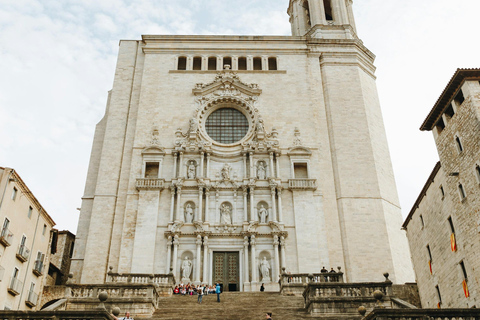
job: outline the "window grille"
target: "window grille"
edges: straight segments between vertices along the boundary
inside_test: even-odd
[[[248,133],[249,125],[247,118],[238,110],[231,108],[223,108],[213,112],[207,119],[205,126],[207,133],[213,140],[223,144],[231,144],[239,141]]]

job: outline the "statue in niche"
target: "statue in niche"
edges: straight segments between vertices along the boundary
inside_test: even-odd
[[[262,275],[262,282],[268,282],[271,280],[270,275],[270,269],[271,269],[270,265],[265,256],[264,256],[262,261],[260,263],[260,271]]]
[[[225,164],[223,168],[221,170],[221,175],[223,180],[230,180],[230,173],[231,169],[230,165],[226,164]]]
[[[193,214],[194,214],[192,206],[190,203],[188,203],[185,208],[185,222],[187,223],[191,223],[193,219]]]
[[[223,204],[220,209],[221,216],[221,220],[222,224],[224,224],[228,225],[232,224],[231,213],[231,209],[229,205],[227,204]]]
[[[262,161],[261,160],[258,164],[257,169],[257,175],[258,179],[262,180],[266,179],[266,166],[264,162]]]
[[[185,257],[184,261],[183,261],[181,269],[182,269],[182,280],[186,280],[190,281],[190,277],[192,269],[192,263],[189,259],[188,257]]]
[[[194,117],[190,119],[190,122],[189,133],[197,133],[198,127],[198,122],[196,118]]]
[[[263,121],[260,117],[260,119],[258,119],[256,125],[257,133],[264,133],[265,131]]]
[[[187,175],[188,179],[195,179],[196,175],[196,170],[195,163],[192,161],[191,161],[188,166]]]
[[[268,210],[263,206],[265,205],[261,205],[260,210],[259,208],[258,214],[260,218],[260,222],[262,223],[266,223],[267,221],[268,214]]]

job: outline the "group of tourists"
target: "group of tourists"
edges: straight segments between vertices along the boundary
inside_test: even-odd
[[[176,295],[197,295],[198,299],[198,303],[202,304],[203,295],[217,294],[217,302],[220,302],[221,285],[217,283],[216,286],[200,285],[195,286],[195,285],[188,283],[185,286],[182,282],[181,284],[174,287],[173,294]]]

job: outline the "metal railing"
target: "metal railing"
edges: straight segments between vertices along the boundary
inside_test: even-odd
[[[15,277],[12,277],[10,281],[9,285],[7,289],[10,294],[14,295],[18,295],[20,292],[23,285],[23,283]]]
[[[38,295],[33,291],[29,291],[28,294],[26,301],[25,301],[28,306],[33,307],[37,305],[38,299]]]
[[[139,189],[163,189],[164,187],[164,179],[137,179],[136,182],[136,188]]]
[[[13,233],[9,232],[11,231],[6,228],[3,228],[0,234],[0,243],[6,247],[10,246],[12,242],[13,238]]]
[[[306,190],[316,190],[317,188],[316,179],[289,179],[289,189]]]
[[[16,256],[20,261],[25,262],[27,261],[30,255],[30,250],[24,245],[20,245],[17,253]]]
[[[33,272],[35,274],[38,276],[41,276],[43,274],[43,270],[44,266],[43,261],[39,260],[36,260],[34,265]]]

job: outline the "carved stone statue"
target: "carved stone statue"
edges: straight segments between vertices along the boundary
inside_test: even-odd
[[[188,179],[195,179],[196,175],[196,168],[194,163],[193,162],[189,162],[191,163],[188,166],[187,175]]]
[[[228,225],[232,224],[231,213],[231,209],[229,205],[225,204],[223,204],[220,209],[221,217],[221,222],[224,224]]]
[[[194,117],[190,119],[190,122],[189,133],[196,133],[198,129],[198,122],[196,118]]]
[[[264,133],[265,131],[263,123],[263,120],[262,119],[258,119],[256,125],[257,133]]]
[[[230,165],[226,164],[225,164],[223,168],[221,170],[221,175],[223,180],[230,180],[230,172],[231,168]]]
[[[267,221],[268,214],[268,210],[263,206],[265,205],[261,205],[261,207],[258,212],[258,214],[260,218],[260,222],[262,223],[266,223]]]
[[[191,204],[190,203],[186,205],[185,210],[185,222],[187,223],[191,223],[193,219],[193,213],[194,215],[193,209]]]
[[[270,270],[271,268],[269,263],[266,258],[267,257],[263,257],[263,259],[260,263],[260,271],[262,275],[262,282],[267,282],[271,281],[270,274]]]
[[[182,269],[182,279],[183,281],[187,280],[190,281],[190,277],[192,269],[192,263],[189,259],[188,257],[185,257],[184,261],[183,261],[181,269]]]
[[[263,161],[261,161],[258,163],[257,170],[257,177],[262,180],[266,179],[266,166]]]

